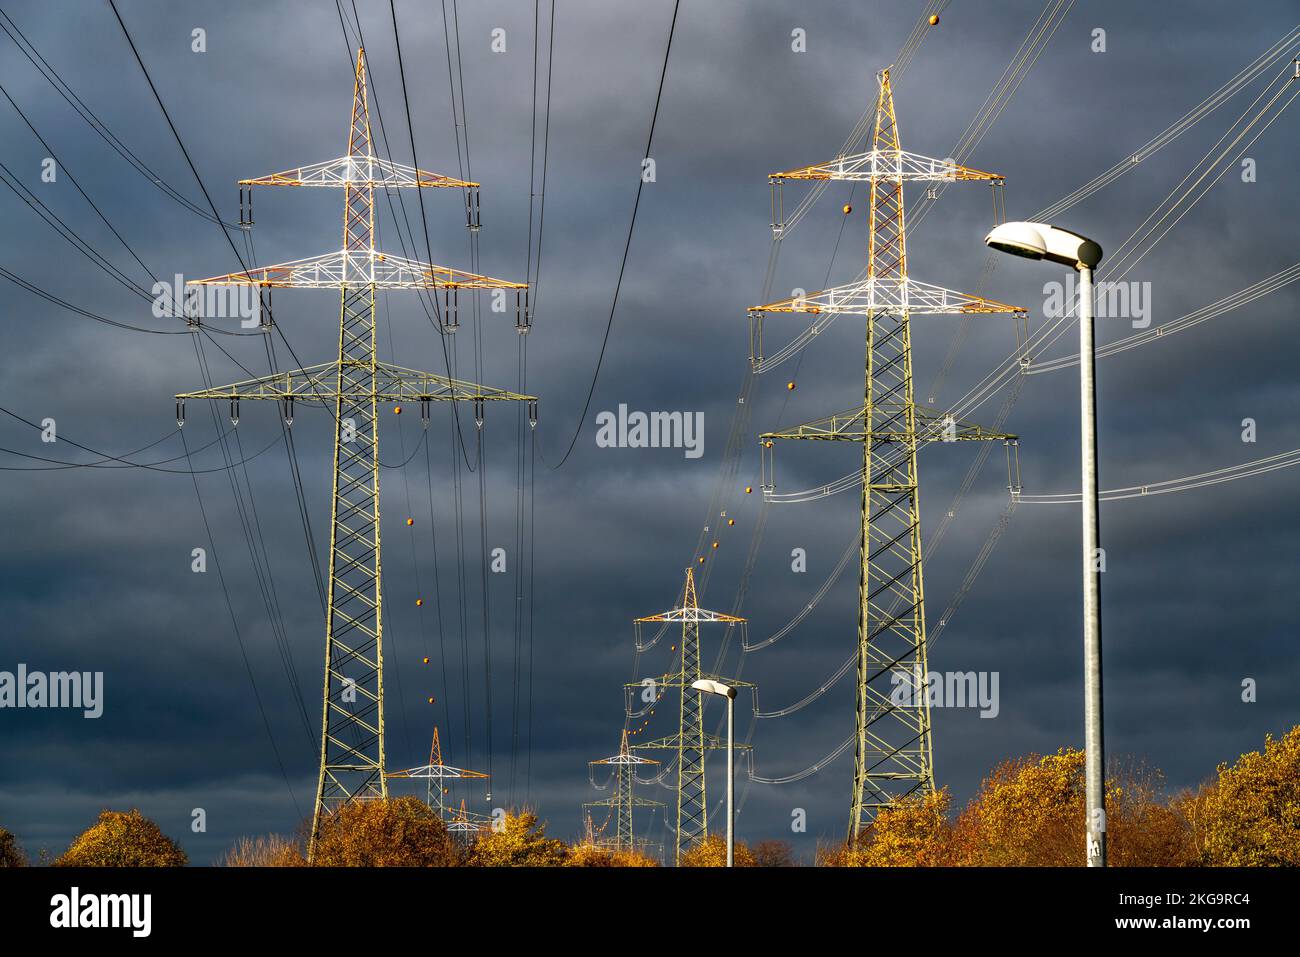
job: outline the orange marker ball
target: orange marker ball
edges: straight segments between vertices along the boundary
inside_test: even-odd
[[[939,24],[940,20],[940,16],[938,14],[934,14],[929,17],[929,21],[930,25],[934,26]]]
[[[407,527],[408,526],[413,526],[414,522],[413,518],[409,517],[406,520]]]
[[[417,598],[416,603],[417,607],[418,607],[422,606],[423,602],[422,598]]]
[[[795,381],[791,381],[787,383],[787,389],[792,392],[796,387]]]
[[[401,406],[398,405],[393,408],[394,414],[401,414],[402,410]]]
[[[843,213],[846,215],[851,214],[852,210],[851,204],[845,203],[842,208]]]

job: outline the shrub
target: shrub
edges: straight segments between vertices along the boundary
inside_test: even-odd
[[[471,866],[486,867],[528,867],[565,865],[570,850],[563,841],[546,837],[545,827],[530,810],[517,813],[507,813],[499,825],[479,832],[469,851],[468,862]]]
[[[146,867],[183,866],[189,863],[186,855],[176,843],[161,832],[156,824],[142,815],[139,810],[134,809],[128,812],[105,810],[100,814],[98,821],[75,839],[64,853],[53,862],[54,866],[111,867]]]
[[[679,867],[726,867],[726,841],[723,835],[713,834],[683,852],[680,857]],[[738,867],[749,867],[758,866],[755,857],[747,845],[739,840],[734,843],[734,864]]]
[[[312,863],[317,866],[376,867],[391,866],[426,867],[453,866],[461,863],[461,849],[436,813],[416,797],[405,796],[396,798],[348,802],[324,817],[321,822]]]
[[[4,828],[0,826],[0,868],[7,867],[22,867],[27,865],[26,855],[18,844],[13,834]]]
[[[298,842],[290,840],[280,835],[272,834],[262,837],[251,838],[244,837],[239,839],[234,848],[227,852],[222,864],[227,867],[297,867],[306,865],[305,857]]]

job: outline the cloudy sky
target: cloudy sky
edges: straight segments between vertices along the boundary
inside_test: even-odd
[[[460,470],[463,547],[459,550],[450,419],[434,415],[426,470],[418,416],[385,417],[381,458],[383,489],[389,766],[423,764],[435,722],[449,763],[493,772],[492,791],[458,790],[474,811],[528,802],[565,838],[580,832],[582,802],[609,796],[590,787],[586,763],[618,748],[625,682],[672,668],[671,639],[636,658],[631,619],[671,606],[707,522],[747,364],[746,310],[760,295],[771,242],[767,173],[831,158],[875,95],[875,72],[894,60],[923,3],[681,3],[652,151],[657,178],[645,186],[607,351],[587,417],[580,418],[601,347],[636,191],[673,3],[557,3],[541,270],[527,388],[539,396],[531,609],[516,643],[517,440],[514,411],[488,410],[483,532],[477,475]],[[212,416],[192,402],[181,448],[171,397],[205,381],[191,335],[153,335],[92,321],[6,281],[1,287],[0,406],[30,421],[56,420],[57,443],[8,414],[0,421],[1,669],[103,671],[105,712],[0,710],[0,820],[30,850],[59,850],[103,808],[139,807],[206,864],[245,834],[291,831],[311,809],[316,776],[323,620],[275,408],[246,403],[232,450],[251,461],[226,471]],[[1147,762],[1179,789],[1296,722],[1296,476],[1285,470],[1231,484],[1102,506],[1107,751]],[[1005,175],[1008,216],[1031,216],[1127,157],[1296,27],[1289,3],[1142,5],[1077,2],[967,162]],[[346,142],[354,38],[332,2],[120,3],[118,7],[205,186],[226,219],[238,219],[236,180],[341,155]],[[25,187],[133,284],[240,268],[219,228],[176,201],[112,150],[12,43],[1,36],[0,83],[46,144],[3,102],[0,265],[80,308],[147,330],[177,330],[39,218],[13,190]],[[963,803],[999,759],[1082,744],[1077,509],[1023,504],[929,658],[934,670],[998,672],[1000,713],[941,708],[934,713],[936,776]],[[1101,486],[1134,486],[1221,468],[1299,447],[1295,286],[1194,329],[1099,362]],[[397,2],[406,83],[404,100],[388,3],[357,2],[390,155],[409,164],[408,106],[420,167],[458,176],[465,145],[483,196],[480,271],[523,280],[528,255],[534,51],[534,5],[502,0],[459,6],[464,112],[459,156],[440,6]],[[751,641],[782,628],[825,583],[857,524],[857,494],[769,507],[760,540],[755,434],[848,408],[861,393],[862,320],[845,317],[753,388],[743,460],[721,490],[733,518],[709,564],[702,605],[731,612],[743,581]],[[1152,325],[1166,323],[1294,263],[1296,124],[1287,112],[1249,148],[1254,182],[1232,167],[1126,277],[1149,288]],[[107,4],[9,0],[2,9],[117,140],[192,204],[207,204]],[[896,83],[903,148],[948,157],[1044,8],[1035,0],[991,4],[956,0]],[[912,277],[1025,305],[1039,330],[1050,268],[1006,259],[982,280],[993,207],[984,184],[955,185],[908,236]],[[772,647],[742,655],[733,635],[720,668],[759,684],[762,710],[784,709],[823,685],[854,648],[856,576],[850,568],[801,625]],[[1060,219],[1117,249],[1284,67],[1281,60],[1193,129]],[[1073,369],[1028,377],[1005,425],[1019,436],[1026,494],[1077,489],[1077,377]],[[790,838],[804,854],[846,826],[852,758],[847,755],[793,785],[743,785],[742,838]],[[783,244],[771,296],[853,280],[865,261],[865,200],[844,223],[849,185],[833,184]],[[914,324],[918,399],[952,404],[1016,349],[1011,318],[973,319],[943,376],[961,319],[924,316]],[[851,676],[804,708],[752,726],[756,772],[790,776],[830,754],[853,729]],[[1001,448],[995,450],[925,568],[930,622],[949,604],[1007,501]],[[341,197],[330,191],[258,190],[255,259],[270,264],[337,249]],[[619,408],[704,413],[704,451],[598,448],[596,415]],[[337,301],[331,292],[279,292],[276,367],[329,360],[337,344]],[[378,329],[385,359],[441,371],[439,338],[413,293],[382,297]],[[518,339],[512,321],[483,309],[477,353],[471,317],[455,343],[460,366],[498,387],[517,386]],[[292,426],[314,541],[328,541],[329,418],[304,408]],[[966,445],[928,448],[921,458],[924,535],[937,529],[975,455]],[[776,451],[779,492],[822,485],[854,467],[846,450],[792,443]],[[458,196],[432,192],[424,199],[433,261],[468,269],[471,255]],[[212,382],[268,371],[262,337],[201,339]],[[506,549],[507,572],[487,575],[491,627],[484,645],[481,542]],[[191,572],[193,548],[213,548],[228,587],[237,634],[216,571]],[[47,468],[101,460],[71,442],[157,468]],[[379,200],[382,245],[400,254],[405,231]],[[768,323],[769,352],[805,325],[789,317]],[[1127,318],[1098,322],[1103,343],[1136,334]],[[1004,388],[969,415],[992,423],[1007,394]],[[670,733],[672,707],[661,707],[642,739]],[[704,662],[718,657],[725,635],[705,632]],[[807,834],[790,833],[795,808],[807,811]],[[1258,680],[1258,701],[1241,702],[1244,678]],[[807,551],[807,572],[791,571],[793,548]],[[206,810],[207,832],[191,832],[193,809]],[[748,700],[740,701],[740,733],[751,733]],[[794,29],[806,30],[807,52],[790,49]],[[1256,443],[1241,441],[1244,418],[1256,421]],[[407,197],[422,258],[419,205]],[[1068,334],[1044,357],[1069,353]]]

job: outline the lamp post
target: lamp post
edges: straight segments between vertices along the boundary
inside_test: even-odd
[[[1103,744],[1100,598],[1094,326],[1093,303],[1093,271],[1103,256],[1099,244],[1077,234],[1045,224],[1030,222],[1007,222],[993,229],[985,238],[987,246],[1009,254],[1066,265],[1077,270],[1079,277],[1079,331],[1081,440],[1081,479],[1086,787],[1087,820],[1086,859],[1088,867],[1106,867],[1104,752]]]
[[[734,868],[734,701],[736,694],[735,688],[710,679],[701,679],[692,684],[692,689],[702,693],[718,695],[727,698],[727,799],[726,866]]]

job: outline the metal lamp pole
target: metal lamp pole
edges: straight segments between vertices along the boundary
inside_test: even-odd
[[[984,240],[990,247],[1015,255],[1067,265],[1077,270],[1079,278],[1080,408],[1084,679],[1086,838],[1086,863],[1088,867],[1106,867],[1105,775],[1103,735],[1100,592],[1101,556],[1099,541],[1099,511],[1097,458],[1093,270],[1103,257],[1098,243],[1069,231],[1036,222],[1007,222],[993,229]]]
[[[734,867],[734,781],[735,777],[734,748],[734,701],[736,694],[736,688],[708,679],[702,679],[691,684],[694,690],[704,693],[719,695],[727,699],[727,793],[726,867]]]

